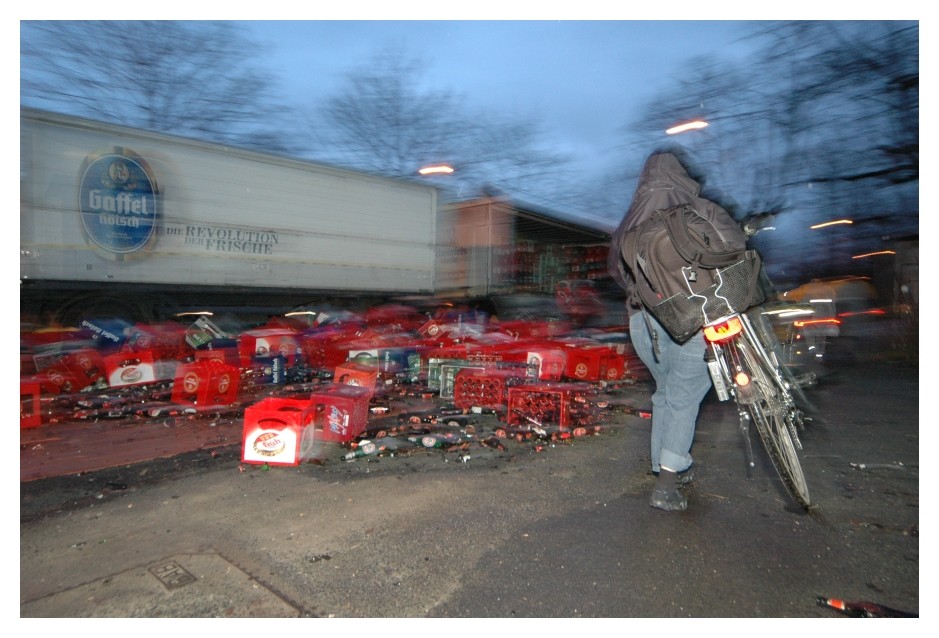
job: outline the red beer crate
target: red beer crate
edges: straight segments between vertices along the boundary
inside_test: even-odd
[[[169,370],[157,365],[152,351],[142,351],[136,352],[123,350],[104,357],[104,366],[109,387],[113,388],[148,384],[160,380],[172,378],[175,369]]]
[[[529,338],[550,338],[565,334],[570,331],[571,327],[569,322],[556,320],[542,321],[515,320],[511,321],[505,321],[498,324],[499,330],[516,338],[526,339]]]
[[[58,395],[78,393],[83,387],[78,379],[68,372],[67,368],[57,363],[42,369],[35,377],[39,382],[42,393],[50,395]]]
[[[152,351],[157,360],[181,360],[192,352],[192,348],[186,341],[186,328],[180,325],[170,322],[151,324],[135,324],[130,330],[125,350],[136,351]]]
[[[37,371],[52,373],[56,371],[68,379],[73,379],[75,387],[68,391],[75,392],[92,385],[105,377],[105,364],[101,355],[97,350],[90,348],[80,348],[72,350],[36,355],[34,359]]]
[[[527,340],[520,341],[506,350],[511,352],[509,360],[528,364],[534,366],[536,370],[536,378],[542,381],[561,381],[566,363],[566,355],[564,347],[551,340]]]
[[[286,466],[298,465],[315,456],[316,444],[316,435],[314,425],[315,406],[310,400],[269,397],[245,409],[244,416],[242,462]]]
[[[212,360],[216,360],[236,368],[241,367],[241,360],[238,352],[237,347],[224,345],[220,346],[214,346],[210,343],[208,346],[193,351],[195,361]]]
[[[606,362],[605,370],[602,375],[601,381],[612,382],[622,381],[626,377],[627,371],[627,360],[625,356],[614,351],[611,351]]]
[[[440,368],[439,383],[439,396],[444,399],[453,399],[456,378],[459,373],[464,370],[480,373],[486,372],[487,368],[485,365],[475,364],[466,364],[462,362],[450,362],[441,364]]]
[[[610,382],[619,380],[625,375],[625,358],[614,351],[612,347],[602,344],[568,344],[564,376],[577,381]]]
[[[315,414],[314,421],[317,441],[344,442],[352,441],[366,429],[369,410],[369,389],[343,384],[332,383],[324,386],[311,393],[310,400],[315,405]]]
[[[348,359],[349,349],[354,346],[357,341],[354,327],[341,326],[334,329],[329,328],[300,337],[301,349],[308,365],[312,368],[333,369]]]
[[[296,361],[300,345],[297,335],[294,331],[279,329],[259,329],[242,332],[239,336],[238,347],[242,367],[249,367],[255,358],[280,355],[284,357],[288,366],[293,366]]]
[[[236,401],[240,380],[240,373],[238,368],[219,361],[209,359],[178,365],[172,391],[172,401],[177,404],[193,405],[199,408],[207,408],[231,405]]]
[[[528,425],[533,423],[537,425],[556,425],[562,427],[568,427],[571,423],[571,390],[565,386],[543,385],[527,385],[508,388],[507,422],[511,425]]]
[[[21,379],[20,386],[20,402],[21,428],[30,428],[40,426],[42,422],[41,415],[41,408],[40,395],[41,389],[39,381],[34,379]]]
[[[508,401],[508,390],[510,386],[526,383],[526,372],[522,369],[490,368],[480,371],[470,368],[459,369],[456,375],[453,386],[453,403],[457,408],[466,409],[475,407],[497,409],[504,409]]]
[[[333,379],[336,383],[365,388],[369,390],[369,398],[373,396],[377,388],[379,373],[377,365],[369,365],[352,361],[348,361],[336,367]]]
[[[446,330],[442,324],[432,319],[431,318],[417,329],[417,331],[424,340],[431,341],[442,339],[446,336]]]

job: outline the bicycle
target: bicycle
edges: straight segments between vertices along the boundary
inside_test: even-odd
[[[798,432],[804,428],[805,415],[794,399],[793,393],[800,390],[787,377],[779,363],[772,343],[773,337],[759,305],[744,312],[736,312],[706,324],[703,329],[707,346],[706,359],[718,400],[726,401],[733,397],[737,404],[741,430],[744,435],[748,465],[755,466],[749,434],[749,425],[752,421],[772,463],[792,499],[806,510],[811,506],[809,491],[799,456],[802,446]],[[752,317],[760,326],[760,330],[754,327]]]

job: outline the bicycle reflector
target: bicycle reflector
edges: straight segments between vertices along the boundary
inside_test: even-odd
[[[739,316],[734,316],[725,321],[705,327],[704,332],[707,341],[712,342],[720,342],[729,340],[739,334],[742,330],[742,324]]]

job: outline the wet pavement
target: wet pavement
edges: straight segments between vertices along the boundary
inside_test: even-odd
[[[535,445],[508,440],[502,449],[479,445],[457,454],[434,449],[343,462],[341,449],[323,449],[323,461],[290,468],[240,464],[240,446],[220,447],[98,471],[21,483],[20,616],[26,618],[75,617],[597,618],[744,617],[835,618],[841,614],[816,605],[816,596],[875,601],[899,609],[919,611],[919,384],[917,367],[893,362],[855,361],[838,367],[809,393],[818,414],[803,436],[805,468],[815,507],[807,514],[792,505],[755,441],[758,465],[748,470],[733,407],[709,396],[703,407],[694,454],[698,466],[687,512],[667,513],[648,507],[653,478],[648,467],[649,419],[621,413],[598,434]],[[647,386],[628,389],[636,405],[649,402]]]

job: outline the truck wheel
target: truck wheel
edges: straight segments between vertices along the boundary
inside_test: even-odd
[[[56,308],[49,308],[49,314],[61,325],[79,327],[83,319],[96,318],[120,318],[133,323],[146,323],[153,322],[154,316],[134,301],[106,295],[83,295],[66,301]]]

